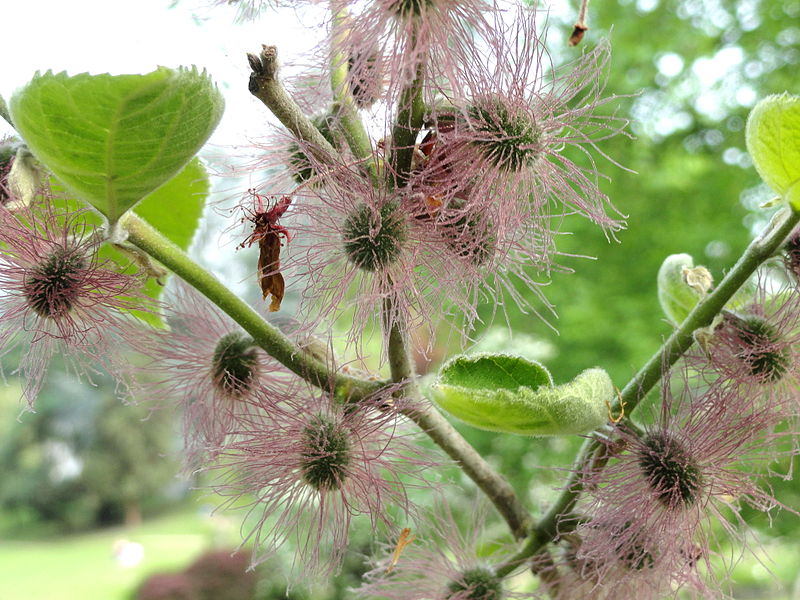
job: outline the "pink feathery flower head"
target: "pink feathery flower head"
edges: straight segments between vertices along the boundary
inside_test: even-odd
[[[470,45],[476,32],[488,29],[485,13],[496,9],[493,2],[482,0],[372,0],[364,5],[354,2],[341,2],[342,15],[349,10],[343,24],[345,31],[333,39],[331,51],[347,62],[349,75],[347,80],[359,106],[366,106],[380,97],[389,105],[399,100],[400,91],[415,79],[419,72],[431,72],[430,65],[437,65],[436,71],[447,70],[454,55],[454,49]],[[381,92],[382,83],[387,83],[385,91]]]
[[[254,340],[228,317],[186,286],[180,285],[173,301],[165,315],[171,329],[159,333],[159,344],[153,351],[153,371],[159,379],[152,385],[147,396],[166,403],[177,403],[183,411],[186,461],[190,468],[197,467],[201,461],[210,459],[224,447],[228,435],[241,429],[240,421],[271,410],[294,394],[299,380],[260,349]]]
[[[508,577],[500,577],[493,568],[511,555],[500,545],[489,556],[485,555],[486,542],[483,538],[486,509],[485,504],[469,515],[470,526],[465,530],[456,520],[447,499],[440,497],[431,511],[422,517],[417,530],[409,529],[396,538],[396,542],[381,548],[381,557],[364,577],[364,582],[356,591],[360,598],[380,598],[388,600],[497,600],[530,597],[530,595],[508,589]]]
[[[312,323],[335,318],[347,310],[353,309],[350,337],[353,341],[368,325],[378,322],[385,334],[397,322],[403,321],[412,326],[432,323],[450,308],[457,307],[474,318],[474,299],[469,296],[471,290],[462,286],[470,263],[453,261],[440,234],[415,218],[417,208],[410,203],[402,191],[372,184],[356,165],[343,165],[328,171],[323,187],[316,189],[307,188],[303,193],[293,196],[291,221],[285,221],[294,238],[286,249],[286,268],[305,283],[303,310]],[[458,251],[468,253],[475,242],[465,241]]]
[[[800,284],[800,229],[795,229],[789,237],[783,247],[783,253],[784,265],[790,277],[798,284]]]
[[[111,261],[100,262],[96,253],[103,239],[85,219],[86,211],[62,213],[49,206],[25,208],[13,213],[0,206],[0,345],[0,357],[17,348],[25,349],[17,370],[24,378],[23,392],[31,409],[42,384],[49,360],[55,353],[61,353],[73,362],[76,372],[90,375],[96,363],[114,377],[121,391],[128,392],[133,384],[131,363],[125,355],[131,351],[149,352],[148,336],[140,321],[129,314],[130,310],[147,310],[153,303],[140,292],[142,278],[118,272]]]
[[[795,285],[776,285],[776,281],[760,275],[755,283],[752,297],[747,301],[723,311],[718,322],[709,329],[696,333],[699,343],[687,355],[686,359],[692,368],[703,374],[709,384],[731,388],[731,392],[750,400],[753,405],[772,415],[774,422],[779,422],[784,417],[798,414],[797,387],[800,382],[800,292]]]
[[[782,505],[757,483],[775,455],[776,434],[770,432],[772,418],[746,398],[725,387],[693,388],[695,382],[679,376],[681,389],[675,396],[666,391],[656,422],[640,433],[620,425],[617,439],[606,448],[613,458],[603,470],[583,473],[585,494],[577,509],[581,517],[570,552],[571,577],[613,598],[633,582],[650,597],[662,598],[665,593],[684,588],[697,595],[722,593],[712,567],[712,553],[727,561],[717,549],[714,533],[717,523],[728,534],[743,541],[746,524],[739,511],[743,503],[765,512]]]
[[[260,176],[264,181],[253,181],[253,188],[266,195],[283,195],[291,193],[298,186],[320,187],[326,171],[320,171],[320,165],[308,155],[309,149],[307,144],[299,143],[289,131],[282,127],[275,127],[265,138],[252,140],[249,150],[251,158],[232,175],[248,174],[251,179]],[[336,130],[336,114],[329,112],[319,112],[309,118],[327,141],[334,145],[339,134]],[[347,151],[341,150],[343,160],[351,160]],[[252,156],[254,150],[257,154]]]
[[[443,97],[428,118],[430,149],[408,184],[418,193],[482,210],[490,210],[498,227],[547,223],[556,226],[564,215],[580,213],[609,231],[618,230],[624,223],[608,215],[608,209],[615,210],[597,183],[602,176],[594,163],[597,154],[616,164],[601,151],[597,143],[624,132],[627,120],[604,113],[606,106],[616,101],[615,96],[604,96],[605,68],[610,54],[607,41],[571,63],[555,68],[551,65],[543,41],[537,29],[536,10],[519,7],[510,23],[507,15],[498,15],[491,33],[479,35],[474,45],[462,49],[458,68],[437,91]]]
[[[338,569],[347,548],[352,517],[363,515],[371,521],[373,528],[381,526],[393,527],[394,514],[413,512],[405,490],[415,479],[421,481],[423,468],[434,463],[422,455],[411,437],[402,431],[404,424],[397,414],[390,388],[357,404],[343,404],[325,395],[297,395],[292,402],[282,404],[268,413],[239,421],[240,428],[218,455],[217,464],[209,469],[220,471],[221,481],[212,485],[216,494],[230,498],[225,504],[237,507],[252,499],[246,506],[253,528],[243,543],[253,540],[255,550],[254,561],[261,562],[288,541],[296,553],[294,575],[299,577],[326,576]]]

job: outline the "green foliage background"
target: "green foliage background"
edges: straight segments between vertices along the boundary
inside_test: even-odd
[[[580,2],[572,1],[572,20],[550,19],[549,46],[558,61],[570,59],[605,36],[611,37],[612,55],[606,92],[620,95],[621,114],[631,117],[635,141],[619,136],[600,145],[603,151],[634,174],[598,159],[599,169],[611,179],[599,184],[627,220],[627,229],[617,234],[618,243],[581,217],[567,218],[562,229],[573,234],[559,237],[558,249],[566,255],[592,256],[596,261],[566,256],[559,263],[575,272],[553,272],[550,285],[542,289],[559,316],[548,324],[527,315],[509,314],[514,335],[527,334],[551,349],[544,361],[557,383],[567,381],[587,367],[602,366],[620,388],[657,349],[671,329],[657,302],[656,273],[668,254],[685,252],[710,269],[718,282],[770,214],[757,205],[771,198],[745,153],[744,128],[749,110],[758,99],[776,92],[800,93],[796,75],[800,54],[800,2],[793,0],[620,0],[590,4],[588,32],[578,49],[565,46]],[[565,476],[559,469],[568,466],[581,440],[530,438],[483,433],[456,422],[465,436],[509,476],[534,507],[544,511]],[[765,539],[798,531],[796,517],[783,510]],[[798,495],[795,482],[775,481],[777,496],[792,507]],[[763,587],[772,577],[764,574],[760,581],[747,568],[737,572],[738,586]],[[682,71],[670,77],[658,70],[664,56],[682,61]],[[713,72],[725,74],[713,83],[703,69],[713,59],[727,58],[731,66],[711,62]],[[767,533],[769,520],[758,516],[753,522]],[[790,569],[783,583],[790,585],[795,576]]]

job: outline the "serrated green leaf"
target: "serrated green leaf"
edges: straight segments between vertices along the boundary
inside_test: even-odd
[[[749,116],[746,129],[746,144],[758,173],[765,182],[782,197],[790,202],[795,210],[800,209],[800,97],[786,93],[767,97],[754,107]]]
[[[478,357],[458,357],[444,366],[436,382],[429,389],[431,396],[440,407],[457,418],[471,425],[485,430],[536,436],[577,434],[589,432],[603,425],[607,419],[606,401],[612,401],[614,392],[612,383],[607,373],[601,369],[588,369],[566,384],[554,386],[549,371],[537,363],[509,355],[483,355]]]
[[[10,111],[16,127],[33,153],[67,188],[92,205],[112,222],[173,177],[188,163],[209,137],[221,118],[224,102],[221,95],[207,75],[194,69],[170,69],[162,67],[146,75],[96,75],[82,74],[70,77],[66,73],[37,75],[11,98]]]

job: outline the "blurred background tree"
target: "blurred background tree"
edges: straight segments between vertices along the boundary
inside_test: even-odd
[[[124,405],[115,397],[113,383],[99,378],[94,387],[85,381],[76,382],[62,371],[53,373],[35,413],[23,415],[21,423],[12,421],[3,425],[6,433],[0,440],[0,469],[4,474],[0,494],[0,508],[20,526],[47,525],[51,528],[72,531],[123,523],[131,526],[141,522],[143,512],[152,515],[184,498],[187,485],[177,479],[179,442],[176,438],[172,415],[165,411],[150,413],[145,407]]]

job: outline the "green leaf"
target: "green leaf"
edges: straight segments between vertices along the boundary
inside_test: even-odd
[[[187,250],[197,230],[210,189],[210,182],[208,174],[201,161],[195,158],[186,165],[180,173],[148,196],[133,211],[183,250]]]
[[[585,370],[569,383],[554,386],[548,370],[536,362],[509,355],[460,356],[444,365],[435,384],[430,387],[431,396],[443,410],[471,425],[485,430],[536,436],[577,434],[589,432],[603,425],[608,419],[606,401],[611,402],[614,394],[613,385],[607,373],[599,368]]]
[[[37,75],[11,98],[10,109],[15,126],[33,153],[67,188],[92,205],[113,223],[129,209],[173,177],[188,163],[209,137],[221,118],[224,103],[221,95],[207,75],[194,69],[172,69],[161,67],[146,75],[96,75],[82,74],[70,77],[66,73]]]
[[[467,356],[458,356],[448,362],[442,369],[439,375],[439,383],[457,385],[472,389],[501,388],[514,390],[522,386],[536,388],[542,385],[552,385],[552,378],[548,370],[538,362],[509,354],[490,354],[486,353]]]
[[[783,198],[789,201],[795,210],[800,209],[800,97],[785,93],[767,97],[758,103],[751,112],[746,126],[746,139],[747,147],[758,173],[764,181]]]

